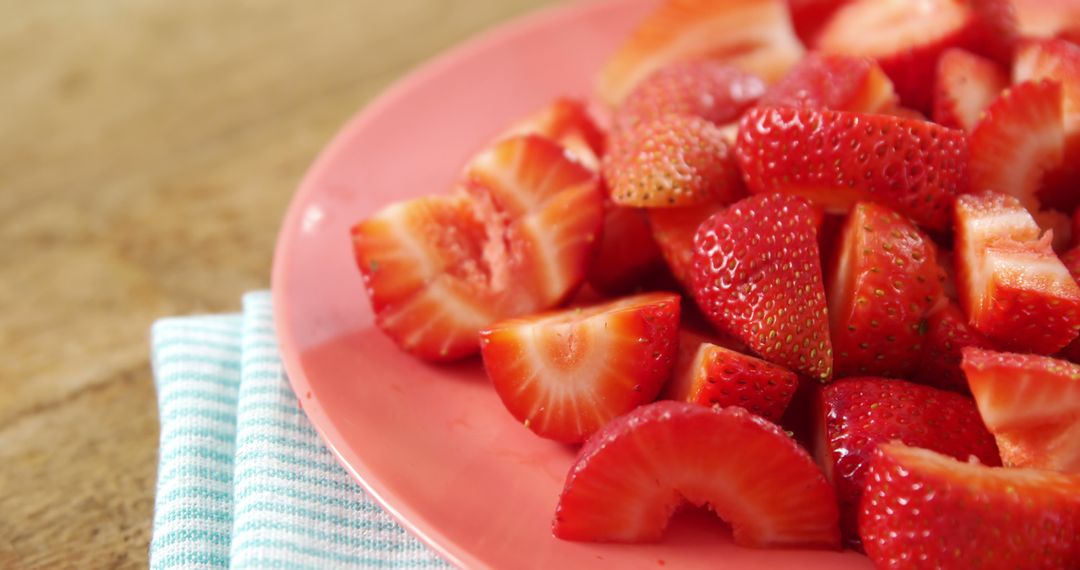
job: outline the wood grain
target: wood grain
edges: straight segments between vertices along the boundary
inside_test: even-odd
[[[283,209],[309,162],[346,119],[392,81],[427,58],[482,29],[547,2],[543,0],[329,0],[309,3],[284,0],[105,0],[86,2],[0,0],[0,67],[4,78],[0,93],[0,301],[0,535],[0,568],[130,568],[146,567],[157,453],[157,412],[148,361],[148,327],[155,318],[171,314],[237,310],[242,291],[267,287],[272,248]]]

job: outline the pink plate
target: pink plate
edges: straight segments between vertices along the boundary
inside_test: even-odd
[[[511,418],[486,380],[477,360],[450,366],[429,366],[404,354],[377,330],[352,257],[348,230],[357,220],[395,200],[446,190],[468,156],[510,121],[562,94],[586,95],[601,61],[653,3],[649,0],[610,0],[562,7],[525,18],[451,51],[403,80],[348,124],[314,164],[293,200],[278,238],[273,277],[275,314],[286,370],[309,418],[344,466],[399,522],[456,565],[469,568],[634,568],[666,566],[677,568],[869,568],[869,561],[855,553],[750,550],[733,546],[728,529],[714,517],[693,513],[677,517],[663,542],[649,545],[580,544],[557,540],[550,534],[550,522],[574,449],[537,438]]]

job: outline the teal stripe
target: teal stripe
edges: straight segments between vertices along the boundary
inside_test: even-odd
[[[202,567],[216,567],[229,568],[229,558],[227,553],[213,552],[189,551],[173,554],[163,558],[152,558],[152,568],[167,568],[180,565],[190,566],[195,565]]]
[[[166,533],[154,541],[157,548],[163,548],[181,542],[188,542],[197,541],[203,543],[207,543],[219,546],[228,546],[230,541],[230,536],[228,532],[213,531],[205,529],[178,529]]]
[[[192,484],[188,485],[179,486],[164,494],[159,494],[157,499],[158,509],[177,500],[192,499],[197,499],[224,503],[232,500],[232,492],[213,489],[204,486]]]
[[[247,503],[236,512],[236,519],[242,521],[241,526],[247,525],[255,517],[262,515],[278,518],[283,516],[288,518],[301,519],[309,523],[330,524],[344,530],[362,531],[369,530],[384,532],[396,532],[404,537],[410,535],[402,528],[380,511],[371,513],[374,518],[366,518],[362,516],[345,517],[330,514],[326,512],[312,509],[293,504],[252,501]],[[273,524],[278,524],[279,520],[275,520]]]
[[[235,406],[237,403],[237,395],[233,393],[226,395],[220,393],[216,393],[206,389],[188,388],[169,391],[163,391],[162,396],[166,402],[173,399],[184,398],[198,399],[230,406]],[[225,387],[221,387],[232,392],[236,390]]]
[[[281,359],[277,357],[251,357],[242,359],[242,363],[244,367],[266,365],[281,366]]]
[[[361,500],[343,499],[295,489],[284,485],[268,484],[255,484],[236,491],[235,496],[238,500],[245,498],[255,493],[270,493],[325,506],[333,506],[338,508],[367,513],[381,512],[376,505]]]
[[[325,452],[325,448],[320,444],[296,440],[288,437],[261,433],[247,435],[237,440],[237,447],[239,448],[255,443],[266,443],[280,447],[285,447],[296,450],[301,450],[316,453],[321,453]]]
[[[201,439],[209,439],[224,444],[233,444],[235,440],[235,433],[193,426],[184,426],[182,427],[169,427],[163,428],[160,441],[160,446],[163,447],[177,439],[182,438],[186,438],[190,440]]]
[[[314,487],[339,491],[356,493],[360,491],[359,487],[351,481],[345,482],[316,477],[306,476],[293,471],[288,471],[276,468],[258,466],[241,469],[237,474],[237,480],[260,477],[276,479],[292,483],[302,483]]]
[[[359,556],[308,547],[294,541],[283,539],[252,538],[241,541],[235,544],[234,549],[242,551],[245,547],[258,548],[270,548],[289,551],[295,553],[346,564],[375,565],[382,567],[391,567],[395,568],[415,565],[419,558],[403,558],[387,560],[365,556]]]
[[[247,419],[243,419],[240,424],[240,431],[244,433],[244,437],[248,437],[248,426],[256,427],[277,428],[307,439],[315,440],[317,436],[316,432],[308,425],[292,422],[282,418],[268,416]],[[258,433],[265,433],[265,431],[261,431]]]
[[[225,385],[235,386],[239,384],[239,375],[226,373],[212,373],[204,371],[194,371],[186,370],[160,374],[156,376],[157,382],[160,385],[178,383],[186,383],[194,381],[209,382],[215,382]]]
[[[235,412],[212,409],[195,408],[185,405],[178,404],[168,401],[161,403],[162,411],[160,422],[163,424],[173,421],[179,418],[201,418],[231,425],[235,425],[236,421],[236,417]],[[163,409],[168,408],[168,412]]]
[[[233,478],[233,470],[231,465],[216,466],[204,465],[187,464],[165,469],[162,473],[167,473],[160,478],[159,482],[159,486],[169,483],[173,480],[180,477],[198,477],[202,479],[228,484],[232,482]]]
[[[292,560],[287,559],[262,556],[258,556],[251,558],[244,557],[243,553],[232,561],[234,568],[249,568],[275,570],[325,570],[322,565],[314,566],[302,564]]]
[[[310,538],[344,546],[357,547],[373,550],[386,550],[396,552],[400,552],[404,550],[401,539],[376,539],[360,534],[348,534],[337,532],[328,532],[317,530],[308,526],[268,520],[248,520],[234,527],[234,532],[238,536],[245,531],[277,531],[300,535]],[[399,530],[402,538],[406,536],[403,530],[391,524],[386,524],[389,530]],[[373,525],[364,525],[361,530],[376,530]]]
[[[164,510],[159,510],[156,517],[159,521],[174,524],[179,520],[190,521],[208,521],[212,523],[227,525],[231,524],[232,516],[231,510],[226,511],[204,507],[186,505]]]
[[[257,386],[251,386],[246,381],[239,391],[245,396],[249,396],[270,394],[279,395],[288,399],[295,401],[296,397],[293,391],[285,384],[281,382],[275,382]]]
[[[259,340],[249,341],[245,340],[242,346],[244,350],[272,350],[276,351],[280,349],[277,341],[265,340]]]
[[[275,402],[265,402],[267,401],[252,402],[245,398],[240,401],[238,407],[238,413],[243,416],[246,412],[259,411],[268,411],[282,413],[289,415],[302,415],[302,412],[297,404],[286,405]]]
[[[164,465],[175,460],[179,459],[183,460],[193,456],[199,458],[217,461],[223,464],[232,464],[234,455],[231,453],[223,453],[215,449],[195,444],[173,446],[171,450],[160,455],[160,463]]]
[[[211,357],[200,355],[169,355],[156,360],[157,366],[161,367],[178,365],[183,366],[189,366],[194,363],[215,366],[225,369],[239,371],[241,367],[240,363],[236,360]]]
[[[155,340],[152,344],[155,352],[176,347],[188,347],[198,349],[207,347],[234,352],[238,354],[247,348],[238,338],[234,338],[229,341],[220,340],[210,341],[204,338],[190,337],[169,334],[167,339]]]
[[[250,461],[272,459],[276,459],[286,464],[299,466],[308,469],[317,469],[327,474],[342,475],[346,475],[344,468],[335,462],[326,463],[306,457],[301,457],[290,454],[284,450],[276,450],[272,451],[262,450],[254,450],[252,451],[242,451],[238,453],[237,457],[246,461]]]

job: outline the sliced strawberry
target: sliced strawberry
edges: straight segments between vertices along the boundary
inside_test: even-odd
[[[503,134],[502,138],[520,135],[535,134],[551,139],[566,148],[571,156],[594,172],[599,170],[600,158],[603,154],[605,134],[591,117],[584,103],[578,100],[569,98],[559,98],[546,107],[515,124]]]
[[[824,52],[874,57],[891,78],[904,105],[925,112],[931,111],[933,92],[933,78],[939,57],[947,48],[961,48],[988,56],[1003,63],[1009,62],[1016,36],[1016,25],[1012,6],[1008,0],[926,0],[914,3],[907,0],[856,0],[840,8],[819,35],[816,47]]]
[[[1080,27],[1080,4],[1073,0],[1013,0],[1017,14],[1018,28],[1021,36],[1026,38],[1051,37],[1075,28]]]
[[[700,225],[694,240],[694,266],[692,276],[692,291],[696,301],[713,324],[743,342],[765,359],[820,380],[827,380],[832,375],[833,353],[828,333],[828,323],[815,224],[817,218],[809,202],[799,197],[779,194],[750,196],[713,216]]]
[[[972,326],[1002,348],[1051,355],[1075,339],[1080,325],[1080,288],[1052,250],[1049,235],[1039,238],[1040,228],[1016,198],[997,193],[960,196],[956,202],[956,246],[958,287],[961,303]]]
[[[712,408],[683,402],[663,401],[641,407],[609,424],[587,442],[571,469],[557,507],[553,529],[555,536],[567,540],[625,542],[659,541],[673,512],[685,503],[709,507],[732,526],[735,544],[756,547],[801,547],[838,548],[839,538],[835,494],[809,455],[775,425],[740,408]]]
[[[793,31],[785,0],[666,0],[643,21],[605,65],[601,72],[598,88],[600,98],[616,108],[636,84],[655,71],[673,62],[704,58],[731,63],[770,82],[779,78],[803,56],[804,49]]]
[[[663,267],[664,261],[654,240],[645,212],[636,209],[620,207],[607,200],[602,233],[595,257],[589,266],[587,274],[587,282],[600,292],[610,295],[615,295],[629,292],[642,285],[645,280]]]
[[[798,379],[794,373],[783,367],[719,346],[706,342],[699,345],[698,349],[686,367],[682,369],[677,365],[672,379],[670,397],[674,399],[709,406],[738,406],[771,421],[777,421],[781,418],[797,387]]]
[[[1018,48],[1013,71],[1014,84],[1029,81],[1048,80],[1060,83],[1064,102],[1064,126],[1065,138],[1064,159],[1061,163],[1061,168],[1048,172],[1039,193],[1041,204],[1070,212],[1080,204],[1080,192],[1075,191],[1080,182],[1080,47],[1067,41],[1058,39],[1024,41]]]
[[[901,570],[936,569],[944,570],[981,569],[1075,569],[1080,552],[1080,477],[1036,470],[995,468],[956,460],[929,450],[892,443],[882,445],[875,454],[867,470],[858,526],[865,550],[877,568]]]
[[[1032,81],[1019,84],[1003,92],[989,107],[970,135],[970,165],[971,187],[974,192],[990,190],[1014,195],[1031,212],[1038,212],[1040,208],[1038,193],[1045,173],[1061,166],[1064,155],[1065,140],[1063,126],[1062,90],[1059,83],[1047,81],[1036,82]]]
[[[924,349],[923,342],[927,316],[942,300],[943,273],[936,260],[936,248],[929,238],[904,217],[881,205],[863,202],[854,207],[844,227],[838,255],[831,275],[829,293],[829,315],[837,376],[870,375],[905,377],[912,373]]]
[[[742,119],[735,154],[749,189],[754,193],[780,192],[804,196],[834,212],[848,211],[858,201],[872,201],[889,206],[928,228],[943,229],[948,225],[950,207],[955,195],[967,189],[968,150],[966,138],[962,132],[925,122],[882,115],[870,115],[828,110],[757,108],[749,111]]]
[[[693,240],[698,227],[713,214],[725,207],[720,201],[703,205],[684,208],[664,208],[648,209],[647,213],[654,238],[668,266],[676,280],[689,290],[693,268]]]
[[[976,348],[966,348],[963,353],[963,366],[971,390],[984,421],[997,440],[1003,461],[1009,466],[1047,469],[1080,474],[1080,365],[1044,356],[995,352]]]
[[[948,305],[927,317],[926,330],[921,340],[922,350],[912,379],[917,382],[938,388],[964,393],[969,392],[966,378],[961,368],[962,350],[967,347],[992,348],[992,342],[972,328],[957,304],[950,301]]]
[[[1080,247],[1074,247],[1061,255],[1061,260],[1075,281],[1080,285]],[[1080,336],[1055,355],[1056,358],[1067,360],[1076,363],[1080,363]]]
[[[758,104],[764,107],[793,107],[817,109],[831,109],[857,112],[878,113],[898,105],[898,99],[889,78],[874,60],[861,57],[810,53],[768,91]]]
[[[851,0],[787,0],[796,32],[805,45],[814,45],[820,32],[838,8],[849,2]]]
[[[1073,225],[1070,217],[1054,209],[1048,209],[1033,213],[1033,218],[1044,233],[1048,233],[1052,235],[1052,247],[1055,252],[1061,253],[1066,251],[1073,240]]]
[[[696,205],[716,201],[728,201],[744,193],[740,174],[726,142],[717,126],[701,118],[677,115],[670,115],[660,119],[639,125],[628,131],[619,131],[613,135],[610,153],[605,157],[603,168],[605,180],[611,192],[611,198],[616,204],[629,207],[676,207]]]
[[[824,387],[821,392],[818,413],[820,432],[815,447],[815,454],[836,489],[841,513],[841,528],[848,543],[858,544],[857,516],[866,468],[878,444],[898,440],[908,445],[923,447],[962,459],[974,455],[986,464],[1001,465],[993,437],[982,423],[974,402],[962,395],[904,381],[872,377],[839,380]]]
[[[478,155],[467,169],[464,191],[456,195],[419,198],[388,206],[352,228],[354,252],[376,314],[376,324],[405,349],[427,360],[451,360],[473,354],[479,349],[477,331],[497,319],[551,307],[565,300],[581,282],[602,221],[602,195],[595,175],[567,157],[560,146],[542,137],[528,136],[505,139]]]
[[[933,101],[933,119],[946,127],[959,128],[971,133],[983,112],[1009,84],[1008,74],[998,63],[962,49],[953,48],[945,51],[938,60]]]
[[[731,65],[711,60],[697,60],[670,64],[649,75],[635,87],[617,109],[613,121],[615,130],[626,130],[671,115],[697,116],[719,126],[736,121],[743,112],[760,98],[766,89],[765,83],[759,78]]]
[[[599,305],[500,321],[481,331],[481,350],[486,371],[501,399],[513,416],[539,436],[564,442],[581,442],[614,418],[655,399],[672,368],[676,354],[680,304],[678,294],[653,293],[629,297]]]

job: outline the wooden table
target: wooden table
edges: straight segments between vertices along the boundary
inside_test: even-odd
[[[279,221],[294,189],[312,158],[350,115],[408,69],[466,37],[547,0],[329,0],[309,3],[286,0],[105,0],[86,2],[0,0],[0,261],[0,563],[1,568],[145,567],[150,533],[158,433],[155,396],[148,360],[148,329],[153,319],[167,315],[238,310],[242,291],[268,287],[272,247]]]

